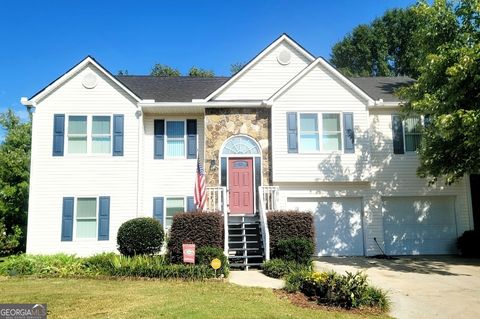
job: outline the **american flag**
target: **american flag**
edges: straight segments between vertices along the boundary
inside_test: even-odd
[[[195,183],[194,198],[195,204],[197,209],[203,211],[206,201],[206,194],[205,175],[205,171],[201,164],[200,165],[200,161],[197,157],[197,165]]]

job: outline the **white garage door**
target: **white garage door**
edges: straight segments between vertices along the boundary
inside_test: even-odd
[[[288,205],[290,209],[296,209],[300,211],[309,211],[313,212],[316,237],[316,254],[319,256],[359,256],[364,255],[362,221],[362,203],[360,198],[288,198]]]
[[[385,253],[391,255],[447,254],[455,253],[455,246],[457,235],[456,227],[454,197],[446,196],[441,196],[435,197],[383,197],[383,204]]]

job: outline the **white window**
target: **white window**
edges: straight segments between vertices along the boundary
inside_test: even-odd
[[[341,150],[342,146],[342,136],[340,120],[340,114],[336,113],[323,113],[322,116],[322,149],[326,151],[330,151]]]
[[[70,115],[68,118],[68,132],[67,136],[68,142],[68,154],[111,154],[112,126],[111,116],[107,115],[96,115],[92,116],[78,115]]]
[[[185,121],[166,121],[166,156],[172,158],[184,158],[186,153],[186,145],[185,138],[186,140],[185,131]]]
[[[165,220],[166,218],[165,224],[166,228],[170,228],[172,224],[174,215],[185,212],[185,198],[183,197],[167,197],[166,200],[166,215]]]
[[[92,148],[92,153],[108,154],[111,153],[111,116],[92,116],[92,128],[91,132]]]
[[[68,121],[68,152],[74,154],[83,154],[87,153],[87,116],[69,116]]]
[[[412,116],[414,117],[409,117],[404,120],[404,130],[405,152],[415,152],[419,148],[421,141],[423,132],[422,119],[420,116]]]
[[[78,198],[76,205],[76,214],[75,218],[76,224],[76,238],[96,238],[97,232],[97,198]]]
[[[342,150],[342,138],[341,115],[340,113],[301,113],[299,117],[299,149],[301,153],[324,152],[337,151]]]

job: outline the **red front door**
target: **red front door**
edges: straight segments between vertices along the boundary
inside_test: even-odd
[[[254,214],[254,202],[253,179],[253,158],[230,158],[228,165],[229,187],[229,206],[231,214]]]

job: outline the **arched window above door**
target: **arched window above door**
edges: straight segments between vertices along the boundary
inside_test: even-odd
[[[239,135],[231,138],[227,140],[222,149],[221,155],[225,156],[232,155],[242,155],[246,154],[251,155],[260,155],[260,149],[256,141],[247,136]]]

